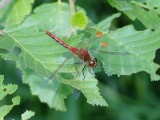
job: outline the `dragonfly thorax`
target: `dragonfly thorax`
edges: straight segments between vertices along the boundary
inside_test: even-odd
[[[95,58],[93,59],[88,62],[88,66],[92,67],[92,68],[97,66],[97,59]]]

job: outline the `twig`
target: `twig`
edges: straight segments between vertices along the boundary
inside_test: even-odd
[[[8,3],[12,1],[10,0],[2,0],[0,3],[0,10],[4,8],[7,4],[10,4]]]
[[[59,5],[61,2],[61,0],[58,0]]]
[[[72,16],[75,12],[75,4],[74,6],[75,0],[69,0],[71,11]]]

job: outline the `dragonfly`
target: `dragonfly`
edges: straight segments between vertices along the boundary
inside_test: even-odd
[[[97,66],[98,62],[97,58],[92,58],[88,50],[83,48],[79,48],[73,47],[69,45],[63,41],[55,35],[48,31],[45,31],[45,32],[48,36],[52,38],[61,45],[68,49],[71,53],[76,55],[76,57],[77,55],[79,59],[85,63],[84,67],[82,68],[83,80],[85,79],[84,70],[87,66],[91,68],[95,68]],[[56,73],[62,66],[62,63],[49,77],[47,80],[48,81],[53,78]],[[104,52],[112,54],[128,54],[127,52],[123,53],[122,52],[118,53],[116,52],[100,51],[99,49],[100,52]],[[81,62],[76,62],[78,63],[74,63],[76,64],[83,63]],[[78,73],[79,73],[76,67],[75,67]]]
[[[48,36],[52,38],[59,44],[63,46],[68,49],[71,53],[77,56],[82,62],[78,62],[74,63],[74,68],[75,66],[76,70],[78,74],[79,72],[75,65],[76,64],[81,64],[83,61],[85,64],[82,69],[83,79],[84,81],[85,79],[84,70],[87,66],[91,68],[95,68],[98,64],[98,62],[97,58],[92,58],[88,50],[83,48],[81,48],[73,47],[69,45],[63,41],[55,35],[48,31],[45,31],[45,32]],[[53,79],[53,78],[55,75],[61,68],[65,62],[63,62],[48,78],[46,81],[48,82],[49,80]],[[107,53],[112,54],[122,54],[127,55],[130,53],[126,52],[117,52],[111,51],[113,52],[98,50],[99,52],[103,52],[109,54]],[[74,89],[74,96],[76,100],[80,95],[81,91],[80,93],[80,90],[76,89]],[[103,42],[105,43],[102,43],[102,47],[107,47],[107,43]],[[100,34],[100,37],[98,33],[98,38],[104,36]],[[97,40],[96,38],[95,40]]]
[[[82,68],[83,77],[84,75],[83,70],[84,70],[86,66],[88,66],[92,68],[96,67],[97,65],[97,58],[93,58],[92,60],[90,53],[89,54],[88,50],[81,48],[79,48],[73,47],[69,45],[64,42],[59,38],[50,32],[48,31],[46,31],[46,34],[52,38],[57,42],[66,48],[72,53],[78,56],[78,58],[79,58],[84,62],[88,64],[84,64],[86,65]],[[51,75],[48,79],[48,80],[52,78],[53,75]],[[77,64],[82,63],[80,62],[76,62],[78,63],[74,63]],[[77,71],[77,68],[76,69]]]

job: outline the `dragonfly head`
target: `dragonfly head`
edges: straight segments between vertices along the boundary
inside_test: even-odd
[[[88,62],[88,66],[92,67],[92,68],[97,66],[97,59],[95,58],[93,59]]]

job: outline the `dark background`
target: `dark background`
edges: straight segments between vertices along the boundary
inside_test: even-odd
[[[14,118],[15,120],[20,119],[20,115],[27,110],[31,110],[35,111],[35,115],[32,120],[72,120],[91,120],[89,119],[96,120],[160,120],[160,81],[155,81],[151,82],[150,77],[148,73],[142,71],[138,73],[127,76],[121,76],[119,77],[115,75],[108,77],[104,72],[96,73],[96,76],[99,81],[98,87],[99,87],[101,93],[108,103],[110,107],[92,106],[86,102],[86,98],[82,95],[77,99],[74,99],[73,95],[69,96],[66,101],[67,108],[67,112],[60,112],[50,108],[45,104],[40,102],[37,96],[32,96],[30,90],[28,86],[23,84],[21,79],[22,79],[21,71],[16,68],[15,62],[9,61],[5,61],[0,58],[0,74],[5,75],[5,79],[4,83],[13,83],[18,84],[19,88],[18,89],[13,96],[17,95],[21,96],[21,102],[20,106],[15,106],[12,110],[5,118],[7,120]],[[78,5],[85,9],[90,19],[95,23],[97,23],[107,17],[119,11],[110,6],[107,2],[107,0],[77,0],[75,5]],[[137,30],[145,29],[143,25],[137,20],[136,21],[132,21],[126,16],[123,13],[120,18],[117,19],[112,22],[112,30],[129,24],[133,24]],[[33,5],[33,9],[42,4],[45,3],[53,2],[53,0],[35,0],[35,2]],[[160,64],[160,50],[157,50],[155,59],[154,60],[155,62]],[[10,104],[10,98],[6,98],[3,104]],[[157,70],[157,74],[160,71]]]

